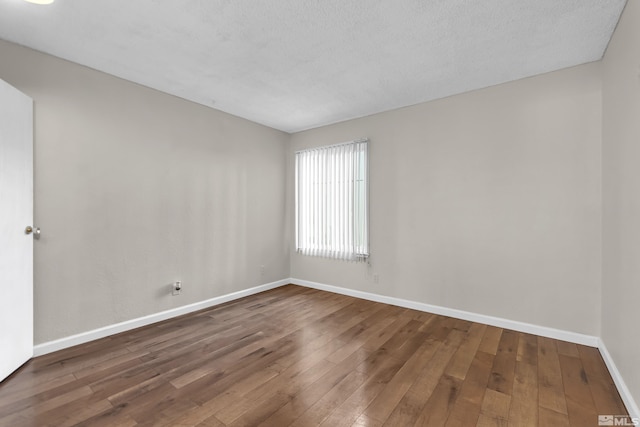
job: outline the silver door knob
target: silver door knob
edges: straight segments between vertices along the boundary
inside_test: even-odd
[[[35,227],[35,228],[31,226],[27,226],[25,229],[25,234],[32,234],[32,232],[35,239],[39,239],[40,235],[41,232],[39,227]]]

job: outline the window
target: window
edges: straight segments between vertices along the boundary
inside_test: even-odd
[[[368,228],[368,140],[364,139],[341,144],[319,147],[296,152],[295,160],[296,172],[296,251],[304,255],[319,256],[352,261],[365,261],[369,255]]]

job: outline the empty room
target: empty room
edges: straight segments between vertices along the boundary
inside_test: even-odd
[[[0,426],[235,426],[640,426],[640,350],[638,310],[640,295],[640,0],[460,0],[336,1],[0,0],[0,271],[5,278],[0,303]]]

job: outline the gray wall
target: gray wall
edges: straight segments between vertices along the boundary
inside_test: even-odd
[[[36,344],[285,278],[289,275],[289,248],[285,236],[285,148],[289,135],[65,61],[0,40],[0,77],[35,99],[35,223],[42,228],[42,238],[35,246],[35,340]],[[181,296],[170,297],[169,282],[182,279],[185,288]]]
[[[640,1],[629,1],[607,50],[603,63],[603,181],[604,207],[602,321],[602,338],[637,403],[640,402],[640,349],[638,312],[640,297]]]
[[[588,334],[599,335],[601,276],[601,63],[595,63],[300,133],[294,134],[289,152],[288,213],[293,216],[293,152],[301,148],[341,142],[365,136],[370,138],[371,202],[371,266],[291,254],[291,277]],[[373,280],[373,274],[379,274],[379,284]]]

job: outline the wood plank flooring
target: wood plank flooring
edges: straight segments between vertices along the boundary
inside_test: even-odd
[[[598,426],[597,414],[628,414],[597,349],[456,319],[290,285],[184,316],[33,359],[0,385],[0,426],[99,426],[331,426]]]

